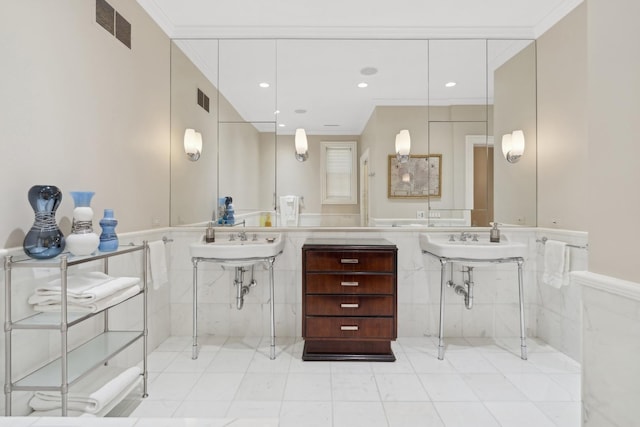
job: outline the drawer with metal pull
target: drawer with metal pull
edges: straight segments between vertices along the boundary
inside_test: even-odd
[[[358,271],[381,272],[393,272],[395,267],[395,260],[393,255],[384,252],[368,251],[347,252],[339,251],[309,251],[306,256],[306,271]]]
[[[319,293],[324,294],[394,294],[394,276],[391,274],[366,274],[352,275],[316,273],[309,273],[306,277],[306,293],[311,294]]]
[[[324,315],[331,316],[394,316],[394,299],[392,295],[384,296],[371,295],[361,296],[319,295],[306,295],[306,316],[320,316]]]
[[[394,319],[389,317],[374,318],[344,317],[317,317],[309,316],[306,318],[307,332],[306,337],[311,339],[316,338],[340,338],[363,339],[394,339]]]

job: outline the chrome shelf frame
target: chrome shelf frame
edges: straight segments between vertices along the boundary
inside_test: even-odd
[[[35,391],[40,390],[61,391],[61,416],[68,416],[68,387],[142,338],[143,346],[143,393],[142,397],[147,397],[148,366],[147,362],[148,338],[148,244],[145,240],[141,245],[120,246],[117,250],[110,252],[100,252],[87,256],[74,256],[68,253],[64,253],[50,260],[37,260],[23,257],[6,256],[4,261],[5,277],[5,320],[4,324],[5,340],[5,416],[12,416],[12,391]],[[143,324],[142,330],[124,331],[113,331],[109,329],[109,307],[92,313],[68,312],[67,301],[67,275],[69,267],[89,262],[103,260],[103,273],[108,274],[110,258],[136,252],[142,252],[141,274],[143,286],[141,291],[125,301],[142,296]],[[17,268],[54,268],[60,270],[61,290],[61,306],[60,313],[35,313],[22,319],[14,321],[12,317],[12,271]],[[19,379],[14,380],[12,370],[12,335],[14,330],[60,330],[61,356],[43,365]],[[104,321],[103,332],[73,349],[69,349],[68,340],[68,328],[103,313]]]

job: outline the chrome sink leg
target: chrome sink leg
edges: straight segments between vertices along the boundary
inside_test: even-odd
[[[441,283],[440,306],[439,331],[438,354],[438,359],[443,361],[444,357],[444,342],[443,338],[444,332],[444,319],[445,299],[446,277],[446,269],[447,261],[443,259],[440,259],[441,265]]]
[[[198,358],[198,352],[197,329],[197,282],[198,266],[199,258],[192,258],[193,268],[193,306],[192,310],[193,320],[193,327],[192,350],[192,359],[194,360]]]
[[[521,346],[521,360],[527,360],[527,347],[526,343],[525,320],[524,306],[523,287],[523,259],[519,258],[517,262],[518,266],[519,297],[520,315],[520,324]]]
[[[274,278],[273,265],[275,261],[275,257],[268,258],[270,279],[269,281],[270,291],[270,333],[271,337],[270,348],[270,359],[273,360],[275,359],[275,313],[274,290]]]

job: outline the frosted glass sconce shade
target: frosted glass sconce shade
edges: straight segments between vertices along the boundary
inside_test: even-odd
[[[507,134],[503,135],[502,140],[502,151],[504,156],[507,161],[511,163],[515,163],[519,161],[520,157],[523,155],[525,147],[525,142],[524,135],[522,130],[514,130],[511,134]]]
[[[193,129],[189,128],[185,130],[184,139],[184,150],[188,157],[192,161],[197,161],[200,157],[202,149],[202,138],[201,134]]]
[[[404,163],[408,161],[410,152],[410,148],[411,144],[409,130],[402,130],[396,135],[395,144],[395,148],[397,159],[399,163]]]
[[[298,128],[295,132],[295,157],[297,161],[303,162],[308,159],[308,143],[306,133],[304,129]]]

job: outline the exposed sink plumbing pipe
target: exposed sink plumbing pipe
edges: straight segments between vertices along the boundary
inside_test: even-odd
[[[254,287],[258,284],[254,278],[254,267],[252,264],[251,269],[251,279],[248,285],[244,285],[244,274],[247,270],[242,267],[235,267],[235,275],[234,284],[237,290],[236,303],[237,309],[240,310],[243,308],[244,296],[249,293],[251,287]]]
[[[473,277],[473,267],[468,266],[464,266],[462,271],[463,279],[463,285],[458,285],[454,283],[452,278],[447,282],[448,286],[453,288],[454,292],[459,295],[464,296],[465,307],[468,309],[472,309],[473,305],[473,290],[474,286]]]

